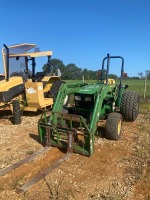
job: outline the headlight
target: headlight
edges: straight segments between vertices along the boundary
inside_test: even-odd
[[[81,101],[81,96],[75,96],[75,100]]]
[[[92,101],[92,97],[88,96],[90,97],[86,96],[88,97],[85,97],[85,101]]]

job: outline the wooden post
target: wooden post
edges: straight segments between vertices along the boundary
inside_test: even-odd
[[[84,75],[82,75],[82,79],[84,83]]]
[[[146,96],[146,88],[147,84],[146,86],[147,82],[146,84],[147,80],[147,75],[145,73],[145,78],[144,91],[144,100]]]

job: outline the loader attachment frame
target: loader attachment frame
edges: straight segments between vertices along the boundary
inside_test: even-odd
[[[74,93],[78,88],[85,86],[85,84],[63,84],[57,96],[53,110],[50,115],[47,115],[47,111],[42,114],[38,124],[40,138],[42,143],[46,144],[48,146],[54,146],[66,149],[69,151],[71,151],[85,155],[90,156],[93,154],[94,148],[94,141],[93,135],[89,128],[89,127],[86,122],[86,119],[84,118],[80,115],[71,114],[67,114],[62,112],[63,103],[66,96],[66,95]]]
[[[81,116],[69,114],[67,114],[59,112],[53,112],[51,113],[51,117],[52,119],[50,123],[49,122],[49,117],[46,117],[45,112],[44,115],[44,120],[48,121],[46,122],[48,123],[42,123],[44,122],[40,121],[39,126],[40,137],[43,140],[43,132],[44,130],[45,141],[43,141],[47,146],[55,146],[60,148],[67,149],[68,152],[72,152],[72,151],[77,153],[89,156],[92,155],[94,147],[89,144],[92,143],[92,135],[87,124],[86,123],[85,119]]]

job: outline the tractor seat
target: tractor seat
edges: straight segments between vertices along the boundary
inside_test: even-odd
[[[109,85],[114,84],[116,83],[114,79],[108,79],[108,84],[111,84]],[[104,80],[104,84],[106,84],[106,80]]]
[[[36,78],[37,82],[41,82],[42,78],[43,80],[44,74],[43,72],[37,72],[35,76],[35,80]]]

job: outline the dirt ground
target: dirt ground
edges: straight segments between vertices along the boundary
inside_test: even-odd
[[[140,114],[136,122],[130,123],[124,122],[122,138],[120,141],[112,141],[108,140],[104,137],[96,137],[95,144],[95,153],[90,157],[83,156],[78,154],[72,154],[70,158],[55,169],[44,178],[34,185],[24,193],[17,193],[17,189],[37,173],[63,156],[63,152],[54,147],[43,155],[38,157],[31,162],[20,167],[0,177],[0,200],[47,200],[52,199],[67,200],[79,200],[77,199],[87,200],[150,200],[150,119],[150,114]],[[41,114],[34,115],[27,115],[22,118],[23,122],[19,125],[12,125],[10,119],[10,115],[1,117],[0,122],[0,170],[1,170],[25,158],[43,147],[39,142],[37,127],[37,122]]]

